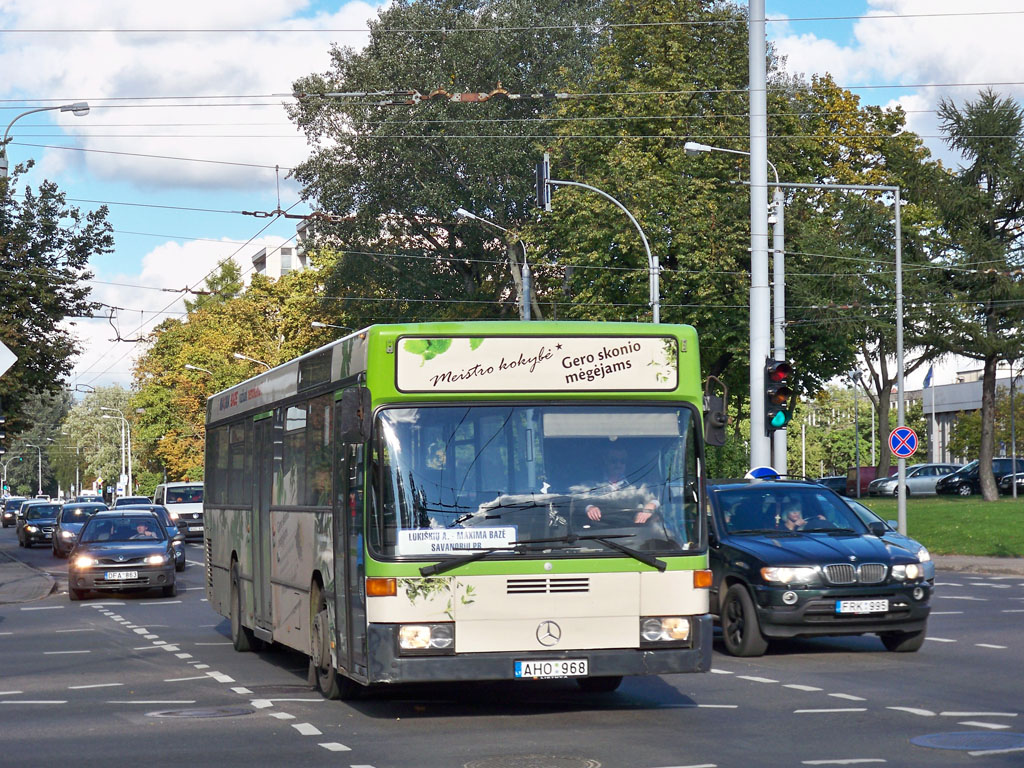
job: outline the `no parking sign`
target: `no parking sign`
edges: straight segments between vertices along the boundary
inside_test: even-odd
[[[895,428],[889,436],[889,446],[892,453],[899,458],[908,458],[916,452],[919,443],[917,434],[914,430],[905,426]]]

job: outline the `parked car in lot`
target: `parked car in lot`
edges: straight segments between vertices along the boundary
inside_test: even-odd
[[[734,656],[761,656],[773,638],[876,633],[889,651],[916,652],[924,642],[932,590],[916,553],[884,538],[888,531],[883,522],[864,523],[836,493],[815,483],[792,481],[710,483],[707,490],[710,503],[709,558],[713,576],[711,611],[719,617],[725,649]]]
[[[123,506],[146,504],[151,504],[153,500],[145,496],[121,496],[123,497],[118,497],[114,500],[112,508],[116,509]]]
[[[817,478],[816,482],[828,488],[841,495],[846,495],[847,479],[845,475],[835,475],[833,476],[826,476]]]
[[[18,510],[23,502],[26,500],[25,497],[16,496],[4,499],[2,510],[2,527],[7,528],[16,524]]]
[[[90,591],[125,591],[137,589],[160,589],[164,597],[173,597],[176,593],[174,546],[168,532],[155,514],[144,510],[111,510],[96,512],[85,524],[69,557],[68,571],[69,597],[71,601],[79,601]]]
[[[65,558],[70,553],[85,522],[95,513],[107,509],[105,504],[97,502],[66,502],[57,517],[51,542],[53,554],[58,557]]]
[[[926,547],[915,540],[898,532],[898,526],[896,521],[885,521],[878,514],[862,503],[855,499],[843,499],[866,525],[877,522],[882,523],[886,528],[886,533],[881,537],[885,540],[910,551],[916,555],[924,570],[925,579],[930,583],[934,584],[935,566]]]
[[[186,569],[185,535],[180,530],[168,511],[164,506],[156,504],[139,504],[137,505],[125,505],[118,508],[126,510],[133,509],[144,510],[154,513],[163,524],[172,540],[175,550],[175,570],[180,572]]]
[[[936,485],[939,479],[960,469],[962,465],[941,463],[924,463],[908,467],[906,471],[906,492],[907,496],[916,495],[934,495],[936,491]],[[898,478],[895,474],[888,477],[874,480],[868,485],[868,496],[893,496],[898,495]]]
[[[937,494],[954,494],[962,496],[969,496],[975,493],[980,493],[979,460],[974,460],[951,474],[939,479],[935,488]],[[1004,457],[993,458],[993,472],[997,486],[1003,476],[1014,473],[1013,459]],[[1016,471],[1024,470],[1024,459],[1017,459]]]
[[[164,505],[178,524],[180,530],[190,539],[194,538],[202,539],[204,534],[204,514],[203,510],[204,486],[202,482],[177,481],[158,485],[154,493],[154,503]]]
[[[24,503],[15,528],[19,546],[30,548],[37,544],[43,544],[50,543],[56,522],[56,518],[62,506],[58,503],[40,500],[35,500],[34,503]]]
[[[1007,474],[1000,478],[997,484],[1001,493],[1006,494],[1012,494],[1014,481],[1016,483],[1018,496],[1024,495],[1024,472],[1018,472],[1015,474]]]

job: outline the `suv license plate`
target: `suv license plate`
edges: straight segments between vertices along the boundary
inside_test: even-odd
[[[194,526],[189,526],[188,529],[191,532],[202,532],[204,529],[202,525],[196,525]]]
[[[882,613],[888,612],[889,608],[889,601],[886,599],[877,599],[873,600],[836,600],[835,612],[838,614],[859,614]]]
[[[113,571],[105,573],[105,579],[108,581],[133,580],[138,578],[138,571]]]
[[[588,677],[588,659],[561,659],[559,660],[548,660],[514,661],[514,675],[516,679],[523,678],[543,679],[575,677]]]

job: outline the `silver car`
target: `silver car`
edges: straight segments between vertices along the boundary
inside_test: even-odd
[[[908,467],[906,473],[906,491],[908,496],[915,495],[932,495],[936,493],[935,486],[939,479],[960,469],[961,465],[940,463],[926,463]],[[898,492],[898,477],[894,475],[889,477],[875,480],[869,486],[869,495],[888,496],[895,496]]]

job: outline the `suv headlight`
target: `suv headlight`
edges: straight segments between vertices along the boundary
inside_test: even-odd
[[[773,583],[790,584],[804,584],[809,583],[814,580],[817,572],[816,568],[812,566],[788,567],[780,566],[762,568],[760,572],[762,577],[766,581]]]
[[[920,565],[915,563],[904,565],[894,565],[892,568],[892,575],[894,579],[901,581],[907,580],[912,581],[920,578],[922,574],[922,570]]]
[[[33,533],[38,532],[38,527],[34,525],[26,525],[25,524],[24,529],[26,532]]]

